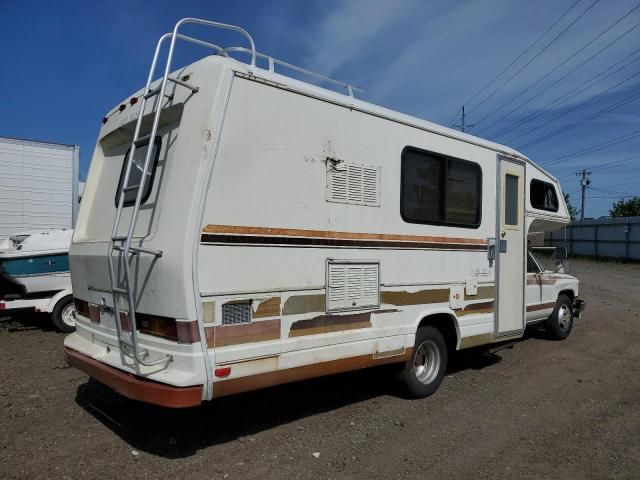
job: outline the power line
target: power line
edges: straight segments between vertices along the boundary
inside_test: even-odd
[[[617,166],[621,164],[627,163],[634,160],[640,159],[640,157],[638,156],[632,156],[630,157],[616,161],[598,165],[591,167],[592,170],[600,168]]]
[[[494,121],[482,129],[479,133],[488,129],[492,126],[508,117],[515,112],[519,110],[564,80],[579,69],[623,38],[640,25],[639,21],[604,47],[570,70],[566,74],[555,81],[524,102],[512,109],[507,113]],[[534,86],[541,82],[545,78],[554,72],[568,61],[593,42],[599,38],[599,35],[586,45],[563,61],[532,84],[523,91],[501,106],[498,110],[505,106],[516,98],[522,95]],[[494,138],[498,135],[493,135]],[[603,31],[600,35],[604,33]]]
[[[531,44],[523,51],[497,75],[487,83],[469,99],[464,104],[469,104],[481,94],[494,82],[513,66],[516,62],[530,51],[534,46],[566,16],[581,0],[577,0],[556,20]],[[458,109],[449,124],[451,124],[457,116],[461,109]]]
[[[600,1],[596,0],[591,4],[576,18],[549,42],[535,55],[496,89],[494,90],[479,103],[474,107],[472,111],[476,110],[489,99],[505,86],[509,83],[529,65],[543,53],[587,13]]]
[[[527,123],[551,110],[551,107],[556,104],[559,106],[565,103],[572,98],[592,88],[603,81],[634,63],[640,60],[640,56],[633,60],[618,68],[599,80],[593,83],[589,86],[580,90],[584,86],[601,76],[605,74],[610,70],[624,61],[640,52],[640,48],[633,52],[609,67],[575,87],[569,90],[554,100],[546,104],[542,109],[535,111],[529,115],[511,125],[504,128],[495,134],[494,138],[507,133]]]
[[[604,35],[639,8],[640,8],[640,4],[638,4],[624,15],[606,28],[579,49],[575,51],[545,74],[519,93],[495,109],[490,112],[480,119],[476,121],[476,125],[493,115],[517,98],[521,96],[564,65]],[[612,42],[612,44],[607,46],[600,51],[594,57],[613,44],[639,26],[640,22],[639,22]],[[579,68],[591,59],[593,56],[575,68]],[[480,133],[497,122],[494,122],[477,133]],[[560,81],[567,77],[565,76],[558,81]]]
[[[600,186],[605,188],[609,187],[613,187],[624,186],[629,185],[636,184],[640,183],[640,181],[631,181],[633,182],[628,182],[616,184],[611,184]]]
[[[640,96],[640,91],[619,101],[612,105],[592,114],[577,122],[575,122],[543,136],[517,148],[525,148],[539,143],[560,134],[570,130],[590,121],[605,113],[608,113],[621,107],[635,100]]]
[[[584,149],[561,156],[543,163],[545,165],[553,165],[567,161],[575,157],[584,155],[608,148],[615,145],[640,137],[640,129],[630,133],[608,140]]]

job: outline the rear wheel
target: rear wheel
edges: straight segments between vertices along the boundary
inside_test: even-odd
[[[572,330],[573,324],[572,302],[568,296],[562,294],[558,296],[555,308],[552,313],[548,318],[546,322],[546,330],[551,338],[557,340],[562,340],[568,337]]]
[[[57,329],[64,333],[71,333],[75,331],[75,307],[72,295],[69,295],[59,300],[52,311],[51,318],[52,322]]]
[[[431,325],[418,328],[415,345],[411,358],[407,362],[401,374],[402,379],[412,396],[416,398],[423,398],[432,395],[440,385],[446,372],[448,357],[447,347],[443,336],[439,330]]]

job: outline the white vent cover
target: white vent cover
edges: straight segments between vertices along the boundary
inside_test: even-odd
[[[332,202],[369,206],[380,206],[380,167],[363,165],[341,161],[337,161],[329,159],[327,162],[327,181],[326,200]]]
[[[379,262],[330,261],[327,264],[327,280],[328,284],[327,293],[327,311],[354,310],[375,307],[379,306]]]

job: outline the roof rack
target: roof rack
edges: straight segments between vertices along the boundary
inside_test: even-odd
[[[244,54],[249,54],[251,59],[249,65],[258,68],[256,64],[256,59],[259,58],[267,61],[269,71],[273,73],[281,73],[274,70],[278,66],[345,89],[350,97],[354,97],[354,92],[363,93],[363,90],[345,82],[337,80],[290,63],[275,58],[257,51],[253,40],[250,34],[245,30],[238,26],[209,21],[195,18],[182,18],[175,26],[173,32],[167,33],[161,37],[158,43],[157,50],[158,52],[164,41],[171,38],[169,57],[171,58],[175,43],[175,39],[178,39],[213,49],[216,54],[240,61],[235,55],[232,58],[231,55],[239,53]],[[216,44],[182,34],[178,33],[178,29],[183,25],[188,23],[193,23],[211,27],[236,31],[242,34],[248,41],[250,48],[236,46],[222,47]]]

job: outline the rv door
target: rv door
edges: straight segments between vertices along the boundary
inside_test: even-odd
[[[520,336],[524,330],[525,314],[524,288],[525,276],[525,237],[524,218],[525,164],[516,160],[498,156],[497,201],[497,254],[496,258],[497,286],[497,303],[495,323],[495,331],[496,337]]]

